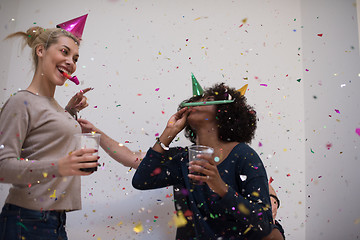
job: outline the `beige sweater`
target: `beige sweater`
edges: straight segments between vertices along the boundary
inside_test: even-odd
[[[75,144],[73,134],[82,132],[79,124],[58,104],[54,98],[39,96],[25,90],[23,90],[10,97],[3,107],[0,116],[0,183],[12,183],[6,202],[29,209],[38,210],[74,210],[81,209],[81,184],[79,176],[61,177],[58,171],[58,160],[62,158],[74,150]]]

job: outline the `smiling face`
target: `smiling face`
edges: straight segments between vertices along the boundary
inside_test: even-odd
[[[36,52],[38,56],[39,60],[38,69],[37,69],[46,80],[52,85],[58,86],[62,86],[65,82],[67,78],[63,76],[63,71],[64,72],[70,75],[74,73],[76,69],[76,63],[79,57],[79,48],[73,39],[65,36],[58,37],[58,42],[53,44],[45,50],[43,46],[39,46]]]

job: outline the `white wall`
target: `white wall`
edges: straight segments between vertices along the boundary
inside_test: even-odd
[[[307,219],[306,230],[307,239],[360,239],[360,209],[359,204],[360,196],[359,189],[360,177],[359,173],[360,165],[360,136],[356,134],[355,129],[360,127],[360,97],[359,93],[360,85],[360,68],[358,31],[355,1],[316,1],[304,0],[302,4],[302,13],[307,16],[303,20],[303,38],[304,68],[310,71],[304,72],[305,96],[306,145],[305,149],[306,155],[306,215]],[[317,34],[324,34],[320,38]]]
[[[285,229],[288,239],[332,239],[329,234],[333,233],[353,239],[359,235],[359,209],[354,184],[360,179],[354,174],[359,163],[358,154],[359,136],[355,135],[355,128],[360,126],[358,97],[356,90],[359,86],[358,71],[359,56],[357,46],[356,16],[353,1],[317,1],[283,0],[229,1],[201,0],[167,1],[163,0],[139,1],[120,0],[94,1],[78,1],[62,0],[59,6],[49,1],[3,0],[0,4],[0,39],[15,31],[24,30],[35,24],[45,27],[49,27],[89,12],[81,47],[77,73],[82,85],[76,86],[70,82],[56,91],[56,98],[63,106],[77,90],[90,86],[95,89],[87,94],[90,106],[80,114],[87,118],[111,136],[132,149],[146,151],[154,142],[156,134],[162,131],[168,118],[176,111],[177,104],[191,95],[191,84],[190,73],[193,72],[203,87],[224,81],[231,86],[239,88],[248,82],[250,88],[246,95],[250,104],[255,106],[260,121],[256,137],[252,145],[260,155],[282,202],[277,214]],[[105,165],[92,176],[83,178],[83,210],[68,214],[68,232],[70,239],[174,239],[175,228],[168,225],[174,210],[171,188],[151,191],[137,191],[132,188],[131,183],[133,172],[117,163],[101,151],[101,161]],[[0,97],[1,105],[14,92],[27,87],[32,77],[29,49],[21,50],[20,41],[0,42],[1,53],[0,72]],[[0,183],[0,205],[4,202],[8,186]],[[140,221],[145,230],[137,235],[132,229]],[[182,135],[173,145],[187,145],[188,141]],[[339,220],[346,223],[346,232],[339,231],[342,225],[335,218],[340,215]],[[334,144],[330,151],[324,148],[328,141]],[[334,112],[335,107],[341,111],[340,115]],[[321,38],[315,35],[321,32],[325,35]],[[334,99],[332,92],[340,95]],[[327,211],[330,206],[335,212]],[[331,227],[337,223],[338,229]],[[339,87],[344,82],[346,87]]]

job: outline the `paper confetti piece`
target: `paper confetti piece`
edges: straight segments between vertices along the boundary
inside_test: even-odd
[[[251,230],[252,226],[251,224],[244,232],[244,234],[245,234]]]
[[[322,34],[317,34],[317,36],[322,37],[324,35]]]
[[[356,128],[355,132],[360,136],[360,128]]]
[[[4,144],[0,145],[0,150],[4,149],[4,145],[2,145]]]
[[[172,222],[174,223],[172,224],[179,228],[180,227],[184,227],[187,223],[187,221],[182,212],[183,211],[178,211],[178,213],[173,215]]]
[[[270,177],[269,182],[270,185],[274,180],[272,177]]]
[[[267,87],[269,85],[265,84],[260,84],[260,86],[264,86]]]
[[[335,109],[335,113],[336,112],[340,114],[340,111],[337,109]]]
[[[48,174],[49,173],[44,172],[42,173],[44,178],[47,178]]]
[[[257,192],[255,191],[250,194],[255,197],[259,197],[261,195]]]
[[[54,190],[54,192],[51,196],[50,194],[50,198],[56,198],[56,190]]]
[[[239,211],[244,214],[247,215],[251,214],[250,213],[249,209],[242,203],[241,202],[238,206]]]
[[[28,231],[28,229],[23,223],[19,222],[17,222],[16,225],[18,225],[22,227],[27,231]]]
[[[154,170],[150,175],[150,176],[154,176],[160,174],[161,172],[161,168],[158,168],[154,169]]]
[[[144,230],[143,227],[142,223],[140,221],[133,229],[134,232],[139,233],[143,231]]]
[[[247,178],[247,176],[245,175],[240,175],[240,177],[241,181],[245,181]]]

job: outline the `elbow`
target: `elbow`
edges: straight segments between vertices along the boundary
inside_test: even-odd
[[[144,182],[139,175],[135,173],[132,179],[132,185],[135,189],[140,190],[144,190],[146,189],[144,185],[145,185]]]

